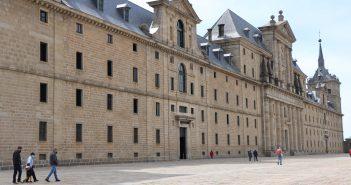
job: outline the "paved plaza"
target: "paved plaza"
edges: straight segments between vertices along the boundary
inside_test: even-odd
[[[252,184],[269,185],[275,184],[282,185],[325,185],[351,185],[351,158],[347,155],[326,155],[304,156],[290,157],[285,159],[283,166],[277,166],[275,158],[261,158],[259,163],[250,163],[245,159],[225,159],[203,160],[194,160],[148,163],[137,163],[106,165],[89,166],[59,167],[59,176],[63,182],[57,183],[53,182],[49,183],[43,181],[49,170],[48,168],[39,168],[35,170],[40,181],[36,185],[48,184],[67,185],[101,185],[124,184],[161,184],[159,185],[186,184],[241,184],[248,185]],[[0,185],[4,185],[11,184],[12,171],[0,171]]]

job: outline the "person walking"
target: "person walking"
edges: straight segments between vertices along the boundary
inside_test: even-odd
[[[257,161],[258,163],[258,154],[257,150],[254,150],[253,154],[254,156],[254,161]]]
[[[16,184],[17,184],[17,182],[21,182],[22,167],[21,164],[22,166],[21,159],[21,155],[20,155],[22,148],[21,146],[18,146],[17,150],[14,151],[13,156],[13,167],[14,171],[13,176],[13,183]],[[18,175],[17,181],[16,181],[17,173]]]
[[[54,175],[56,182],[59,182],[60,181],[57,176],[57,167],[58,163],[57,156],[57,149],[55,148],[51,154],[50,156],[50,160],[51,170],[46,179],[44,179],[48,182],[50,182],[50,180],[49,180],[52,174],[54,174]]]
[[[210,154],[211,159],[215,158],[214,157],[214,153],[211,149]]]
[[[26,167],[27,172],[27,176],[25,180],[23,181],[26,182],[31,182],[30,178],[33,177],[34,182],[37,182],[38,181],[35,174],[34,169],[34,165],[35,153],[32,152],[30,156],[28,157]]]
[[[351,156],[351,150],[350,148],[349,152],[350,158]]]
[[[282,147],[278,147],[278,148],[275,153],[276,154],[278,158],[278,163],[277,161],[278,165],[282,165],[283,156],[283,152],[281,148]]]
[[[252,151],[250,149],[248,152],[249,161],[251,162],[252,158]]]

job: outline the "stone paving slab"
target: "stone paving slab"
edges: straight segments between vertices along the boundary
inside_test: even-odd
[[[313,156],[302,156],[285,158],[283,166],[277,166],[275,158],[261,158],[259,163],[250,163],[245,159],[230,159],[196,160],[146,163],[136,163],[109,165],[65,167],[58,167],[58,174],[62,181],[59,183],[54,182],[46,183],[44,179],[50,168],[40,168],[36,169],[36,173],[40,181],[32,184],[41,185],[51,184],[64,185],[110,185],[119,184],[128,185],[132,184],[173,185],[202,184],[225,185],[230,184],[237,185],[257,185],[270,185],[274,184],[285,185],[351,185],[351,158],[347,155],[317,155]],[[12,171],[0,171],[0,185],[4,185],[11,184]]]

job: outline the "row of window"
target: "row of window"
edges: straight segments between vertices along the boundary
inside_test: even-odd
[[[218,145],[219,145],[219,137],[218,133],[215,133],[215,144]],[[231,145],[231,139],[230,134],[227,134],[227,145]],[[206,144],[205,139],[206,141],[205,137],[205,133],[202,133],[202,137],[201,142],[202,140],[202,145]],[[241,146],[241,137],[239,134],[237,137],[237,145]],[[249,145],[250,145],[250,137],[248,134],[246,140],[247,141],[246,144]],[[255,144],[257,147],[258,143],[258,139],[256,135],[255,137]]]

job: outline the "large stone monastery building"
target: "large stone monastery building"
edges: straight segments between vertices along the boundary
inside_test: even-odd
[[[343,130],[339,80],[335,75],[331,75],[325,67],[320,39],[318,68],[313,78],[308,79],[292,56],[292,45],[297,40],[281,10],[276,19],[273,15],[268,23],[258,28],[253,26],[230,10],[225,11],[204,36],[197,35],[197,26],[201,21],[188,0],[156,0],[148,3],[154,10],[154,14],[126,0],[0,0],[0,166],[9,166],[12,162],[12,154],[18,145],[23,147],[23,156],[35,151],[40,160],[46,161],[52,148],[57,148],[63,164],[97,163],[104,162],[171,160],[207,158],[211,150],[219,157],[244,157],[247,151],[257,149],[261,155],[271,156],[279,145],[290,155],[342,152]]]

